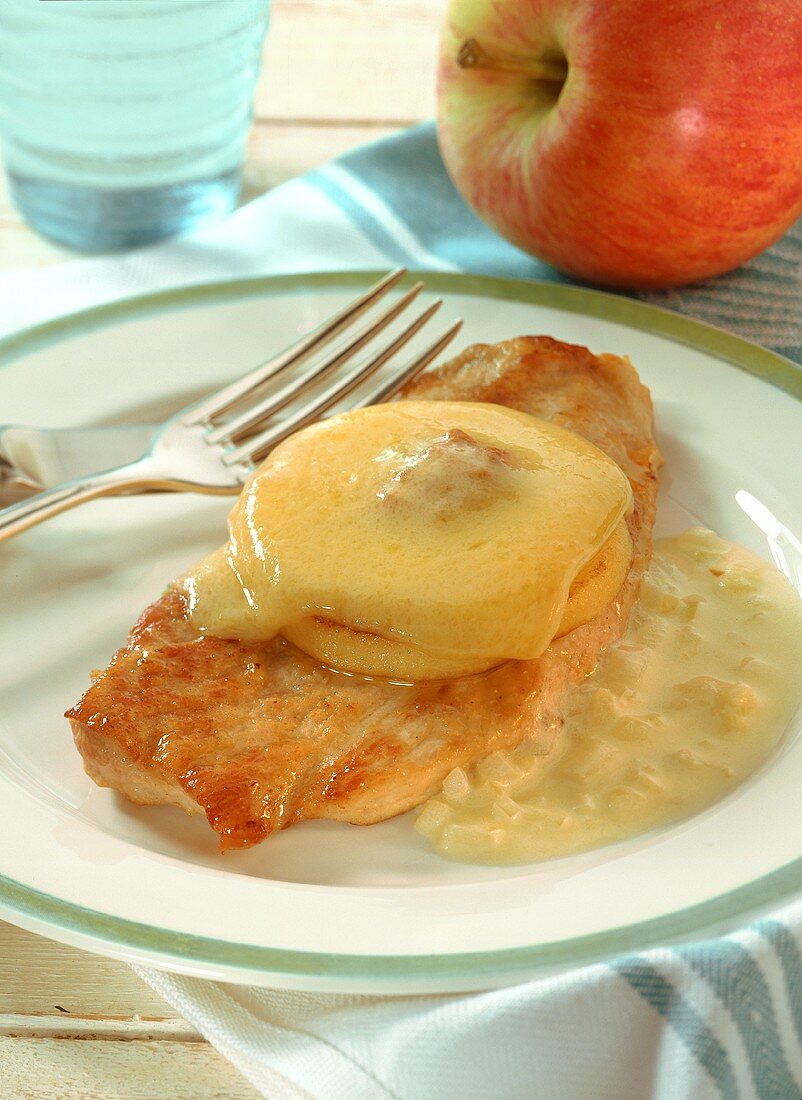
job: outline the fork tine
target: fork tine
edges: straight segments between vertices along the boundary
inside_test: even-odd
[[[280,389],[246,410],[239,416],[206,433],[206,438],[209,443],[233,441],[248,431],[254,429],[259,423],[280,410],[313,386],[324,377],[344,364],[396,319],[423,289],[423,282],[417,282],[397,301],[366,327],[341,351],[298,378],[293,378]]]
[[[226,452],[223,456],[223,463],[241,461],[243,457],[271,448],[298,428],[318,418],[318,416],[374,373],[398,350],[418,332],[441,306],[442,301],[438,299],[433,303],[386,347],[367,362],[354,368],[343,377],[334,381],[289,418],[267,428],[261,434],[246,440],[235,450]]]
[[[226,465],[255,460],[282,441],[299,428],[317,419],[319,415],[358,386],[362,381],[371,376],[423,327],[443,303],[439,298],[389,345],[368,363],[352,371],[338,383],[333,383],[311,404],[305,406],[290,418],[245,441],[238,447],[225,453],[222,459]],[[442,337],[418,356],[411,364],[364,396],[354,407],[357,408],[383,400],[397,392],[406,382],[417,374],[441,352],[458,332],[462,324],[461,319],[451,326]]]
[[[186,410],[180,421],[186,425],[196,424],[217,416],[235,404],[255,388],[289,367],[298,364],[332,339],[400,282],[407,270],[402,267],[390,272],[360,296],[331,317],[315,330],[266,363],[218,390]]]
[[[398,374],[367,391],[353,407],[360,408],[373,404],[383,403],[395,395],[441,353],[453,339],[463,326],[463,319],[457,319],[446,331],[440,339],[423,352],[410,364]]]

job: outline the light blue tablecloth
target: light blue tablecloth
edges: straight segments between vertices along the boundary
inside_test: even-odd
[[[801,1100],[802,1086],[802,903],[736,933],[697,944],[656,950],[501,991],[463,996],[380,999],[273,993],[142,971],[143,976],[198,1028],[271,1100],[305,1097],[345,1100],[394,1097],[400,1100],[529,1100],[703,1100],[708,1097]],[[119,257],[82,260],[48,270],[0,276],[0,334],[103,301],[168,286],[278,272],[382,267],[400,263],[419,268],[559,280],[563,277],[502,241],[466,209],[448,180],[437,152],[433,125],[425,125],[352,153],[243,207],[229,221],[202,234]],[[802,362],[802,229],[799,224],[771,250],[742,269],[701,286],[640,297],[722,326]]]

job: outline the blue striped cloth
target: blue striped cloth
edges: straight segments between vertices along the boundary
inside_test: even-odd
[[[471,995],[398,998],[312,995],[235,987],[142,969],[141,975],[226,1055],[270,1100],[369,1100],[376,1098],[402,1100],[689,1100],[802,1100],[802,902],[733,934],[683,946],[662,948],[507,989]],[[178,284],[269,273],[408,265],[419,268],[567,281],[553,270],[504,242],[468,211],[452,187],[438,154],[433,126],[425,125],[351,153],[250,203],[222,225],[198,235],[120,257],[84,260],[48,270],[0,277],[0,333],[88,305]],[[640,297],[721,326],[802,361],[802,228],[799,224],[770,250],[740,270],[696,287]]]

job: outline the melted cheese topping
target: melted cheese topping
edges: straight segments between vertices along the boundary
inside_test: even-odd
[[[570,854],[619,840],[690,815],[718,800],[758,767],[776,745],[802,694],[802,603],[787,579],[759,557],[700,528],[659,542],[624,638],[608,651],[593,676],[566,695],[564,731],[549,756],[537,756],[532,745],[489,757],[469,772],[458,768],[447,777],[441,795],[427,802],[415,825],[442,854],[461,860],[503,863],[528,862]]]
[[[404,401],[343,414],[301,431],[277,448],[249,481],[230,517],[230,542],[184,579],[193,622],[200,631],[247,640],[266,640],[280,633],[321,661],[346,671],[411,680],[457,676],[484,670],[508,659],[530,659],[545,651],[567,614],[572,626],[595,616],[615,595],[629,567],[631,549],[623,520],[633,504],[629,482],[615,463],[590,443],[570,432],[517,411],[488,404]]]

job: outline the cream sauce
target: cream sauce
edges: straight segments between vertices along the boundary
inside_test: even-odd
[[[463,860],[500,863],[528,862],[562,856],[614,842],[696,813],[722,797],[758,767],[774,749],[802,694],[802,603],[786,577],[753,553],[700,528],[659,542],[623,639],[609,650],[592,676],[567,693],[564,708],[565,728],[552,752],[544,757],[525,744],[510,753],[495,753],[470,770],[456,769],[447,777],[441,794],[425,803],[415,826],[441,854]]]

